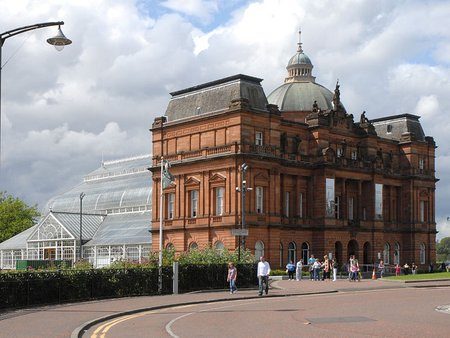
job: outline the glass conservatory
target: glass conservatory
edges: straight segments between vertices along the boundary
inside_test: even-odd
[[[81,257],[90,261],[94,267],[104,267],[117,260],[124,260],[140,262],[149,258],[151,247],[150,225],[151,221],[151,174],[147,169],[150,165],[151,155],[137,157],[102,163],[101,167],[87,175],[81,184],[67,192],[50,200],[45,208],[42,219],[34,226],[0,244],[0,269],[15,269],[16,261],[21,259],[38,260],[77,260],[80,256],[80,231],[82,246]],[[82,202],[82,214],[80,214],[80,202]]]

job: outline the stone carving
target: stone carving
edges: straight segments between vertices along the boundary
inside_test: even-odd
[[[360,124],[365,124],[369,123],[369,121],[365,115],[366,113],[364,110],[363,113],[361,115],[360,120]]]
[[[317,101],[314,101],[312,109],[313,112],[317,112],[319,111],[319,107],[318,106]]]
[[[337,80],[337,81],[334,93],[333,100],[334,109],[337,110],[340,104],[340,89],[339,80]]]

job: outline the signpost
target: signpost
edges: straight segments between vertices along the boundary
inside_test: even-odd
[[[231,231],[232,235],[237,236],[248,236],[249,231],[247,230],[249,229],[232,229]]]

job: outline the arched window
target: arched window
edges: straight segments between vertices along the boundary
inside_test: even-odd
[[[383,259],[385,264],[390,264],[390,247],[389,243],[385,243],[384,248],[383,255]]]
[[[280,267],[283,267],[283,253],[284,255],[283,245],[281,242],[279,245],[279,258],[280,256],[279,260],[280,258],[279,264],[280,262]]]
[[[420,264],[425,264],[426,262],[426,247],[424,243],[421,243],[420,246]]]
[[[394,264],[400,264],[400,245],[397,241],[397,243],[395,243],[394,250]]]
[[[255,243],[255,259],[258,260],[262,256],[264,256],[264,243],[260,240]]]
[[[174,243],[169,243],[171,242],[167,243],[166,248],[166,250],[170,251],[174,251],[175,249],[174,245],[172,244]]]
[[[198,244],[195,242],[191,242],[189,246],[189,251],[197,250],[198,248]]]
[[[223,251],[225,247],[224,246],[223,242],[219,240],[220,241],[216,241],[214,245],[214,248],[218,251]]]
[[[304,265],[308,264],[309,254],[309,244],[307,242],[303,242],[302,245],[302,257],[303,263]]]
[[[295,242],[290,242],[288,246],[288,263],[291,262],[296,262],[296,246]]]

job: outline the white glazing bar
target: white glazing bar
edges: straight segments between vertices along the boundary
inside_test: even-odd
[[[126,254],[126,247],[124,243],[123,248],[123,256],[122,254],[123,260],[126,260],[128,258]]]
[[[138,256],[139,254],[138,262],[141,263],[142,261],[141,256],[142,258],[142,245],[139,245],[138,248]]]
[[[96,268],[97,268],[97,246],[94,246],[94,254],[93,267]]]

